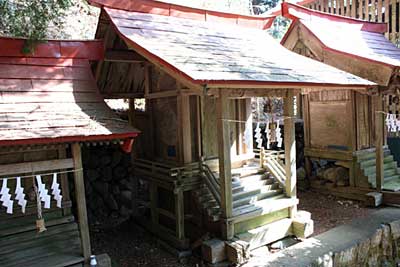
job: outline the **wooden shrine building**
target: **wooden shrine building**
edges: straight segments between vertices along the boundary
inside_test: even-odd
[[[285,47],[296,52],[374,82],[380,86],[370,94],[354,91],[333,91],[321,94],[317,93],[311,93],[303,96],[303,113],[305,129],[305,153],[309,158],[335,160],[340,165],[347,167],[350,171],[350,180],[349,187],[343,188],[331,188],[337,193],[355,198],[364,198],[365,193],[376,187],[378,191],[385,190],[384,201],[399,203],[400,199],[388,191],[400,191],[400,172],[389,150],[385,145],[387,132],[384,126],[386,114],[391,113],[398,115],[395,99],[398,99],[399,85],[400,49],[384,37],[388,26],[384,23],[368,22],[352,18],[329,14],[285,2],[282,6],[282,14],[286,17],[292,19],[292,23],[282,42]],[[375,154],[375,147],[379,148]]]
[[[197,228],[202,232],[210,232],[224,240],[240,239],[249,242],[251,247],[256,247],[292,234],[302,236],[307,227],[292,227],[297,215],[296,178],[293,102],[294,96],[303,93],[337,90],[354,90],[367,93],[376,84],[289,51],[271,38],[265,30],[271,25],[273,17],[252,17],[191,8],[149,0],[128,1],[91,0],[91,4],[102,8],[96,38],[105,38],[105,59],[94,66],[97,82],[101,92],[106,97],[131,99],[130,117],[132,124],[143,132],[136,144],[135,174],[138,180],[138,190],[148,192],[137,203],[137,218],[149,229],[179,249],[188,249],[190,243],[196,240],[192,230]],[[261,154],[261,160],[255,166],[252,140],[252,122],[250,97],[284,97],[285,166],[276,165],[274,170],[266,171],[265,164],[266,155]],[[136,109],[136,102],[145,98],[146,105],[143,112]],[[303,226],[309,223],[309,219],[303,221]],[[245,137],[250,130],[250,137]]]
[[[0,38],[0,179],[5,190],[0,193],[2,206],[0,212],[0,265],[4,267],[9,266],[36,266],[40,267],[71,266],[80,266],[90,258],[91,250],[86,211],[85,191],[81,157],[81,144],[86,142],[109,141],[113,140],[122,142],[125,150],[129,151],[134,138],[138,135],[138,131],[119,119],[105,103],[98,91],[91,71],[89,62],[103,59],[103,45],[101,41],[49,41],[37,44],[33,54],[22,54],[25,39]],[[36,233],[36,222],[39,214],[34,186],[36,175],[40,175],[43,183],[52,201],[49,209],[42,207],[42,213],[47,231]],[[59,209],[52,195],[52,177],[56,174],[61,191],[62,201]],[[25,195],[21,198],[27,200],[24,214],[15,193],[18,176]],[[6,204],[4,196],[9,192],[12,202],[7,213],[4,207]]]

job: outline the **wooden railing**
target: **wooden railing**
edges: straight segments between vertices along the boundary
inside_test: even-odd
[[[258,150],[254,150],[255,154],[258,155],[260,162],[260,167],[265,168],[272,174],[283,187],[285,187],[286,175],[284,163],[284,151],[265,150],[263,147],[262,149]]]
[[[360,0],[317,0],[304,6],[312,9],[334,14],[360,19],[373,22],[384,22],[388,24],[388,30],[385,36],[397,46],[399,46],[399,34],[400,30],[399,26],[400,22],[399,15],[399,0],[370,0],[366,1]]]
[[[200,162],[200,164],[201,174],[207,187],[219,205],[221,204],[221,196],[220,183],[218,179],[215,176],[207,164]]]

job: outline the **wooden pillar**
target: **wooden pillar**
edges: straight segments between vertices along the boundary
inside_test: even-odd
[[[229,122],[225,120],[229,117],[229,110],[228,99],[221,89],[219,95],[217,99],[216,112],[217,110],[217,132],[218,144],[219,166],[219,172],[221,192],[221,206],[222,216],[225,220],[222,231],[223,237],[228,240],[233,237],[233,226],[225,219],[229,219],[232,215],[232,188],[231,169],[230,146],[230,139]]]
[[[184,194],[183,190],[180,189],[174,194],[175,198],[175,208],[176,228],[176,236],[179,240],[183,240],[185,238],[184,225]]]
[[[191,125],[191,121],[190,117],[191,113],[190,104],[190,96],[181,94],[177,98],[178,125],[179,139],[179,143],[180,147],[179,149],[181,162],[184,164],[191,163],[192,161],[192,142]]]
[[[296,152],[295,133],[294,105],[293,94],[289,93],[288,97],[284,98],[284,134],[285,156],[285,162],[286,180],[285,191],[287,196],[292,198],[296,198]],[[294,206],[291,210],[291,217],[295,217],[296,209]]]
[[[68,178],[67,173],[62,173],[61,175],[60,173],[61,189],[63,197],[63,201],[69,201],[70,199],[70,194],[69,189]],[[63,159],[67,158],[67,154],[66,147],[60,147],[62,148],[58,148],[58,157],[59,159]],[[71,213],[71,209],[69,206],[68,208],[64,207],[63,210],[63,214],[64,216],[72,214]]]
[[[384,180],[384,156],[383,147],[384,119],[383,106],[381,96],[376,96],[377,100],[376,99],[375,120],[375,137],[376,159],[376,187],[377,191],[382,191]]]
[[[72,153],[74,165],[75,170],[77,170],[74,174],[75,192],[77,209],[78,217],[78,221],[81,238],[82,249],[84,258],[86,263],[88,263],[90,258],[91,253],[90,238],[87,216],[87,212],[85,194],[84,180],[83,169],[81,154],[81,148],[79,143],[73,143],[71,149],[72,149]]]

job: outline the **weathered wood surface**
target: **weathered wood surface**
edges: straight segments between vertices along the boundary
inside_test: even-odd
[[[191,20],[185,20],[169,17],[110,9],[106,8],[105,10],[129,45],[143,48],[149,52],[146,57],[168,69],[174,68],[189,76],[192,80],[206,81],[211,84],[215,81],[229,80],[236,81],[285,82],[306,83],[343,84],[364,85],[365,81],[321,64],[310,63],[307,59],[288,52],[277,44],[264,32],[256,30],[251,30],[240,27],[219,27]],[[252,61],[252,67],[248,68],[248,61]],[[264,49],[271,51],[268,55],[264,53]],[[258,43],[260,46],[254,47],[254,43]],[[252,49],[244,49],[249,46]],[[163,62],[169,62],[168,66]],[[193,27],[197,29],[194,33]],[[305,64],[308,68],[304,69]]]
[[[69,159],[50,160],[46,161],[30,162],[18,163],[14,164],[0,165],[0,177],[3,177],[11,175],[14,176],[18,174],[31,173],[40,173],[40,172],[56,170],[73,168],[74,167],[72,159],[68,158]]]
[[[71,148],[72,150],[72,155],[74,163],[74,168],[80,171],[74,173],[75,194],[77,207],[78,219],[79,229],[80,233],[83,256],[86,262],[89,260],[91,253],[90,237],[89,228],[87,217],[87,209],[86,204],[84,179],[82,167],[81,149],[79,143],[74,143]]]
[[[95,50],[87,52],[87,48],[94,49],[89,42],[66,42],[63,49],[63,43],[50,41],[37,47],[34,55],[21,55],[19,51],[15,51],[15,47],[22,46],[24,40],[19,40],[3,38],[0,42],[7,50],[2,49],[0,55],[0,142],[4,144],[17,140],[41,138],[42,139],[97,135],[111,135],[115,133],[123,133],[136,135],[137,131],[118,119],[104,102],[102,97],[98,91],[90,69],[89,59],[94,59]],[[101,49],[101,42],[92,42],[98,45]]]

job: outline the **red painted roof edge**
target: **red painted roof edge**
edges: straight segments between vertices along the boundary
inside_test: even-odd
[[[343,51],[334,49],[328,46],[324,43],[321,40],[317,35],[304,24],[302,24],[304,27],[308,32],[310,34],[316,38],[320,44],[323,50],[332,52],[344,55],[369,62],[377,63],[383,65],[388,66],[392,68],[397,68],[397,66],[385,62],[379,61],[369,58],[363,57],[345,52]],[[295,17],[289,28],[280,42],[283,46],[284,44],[296,25],[302,21],[296,17]]]
[[[103,40],[45,40],[37,44],[34,50],[34,54],[23,54],[22,51],[24,44],[27,39],[23,38],[5,37],[0,37],[0,57],[33,57],[37,58],[41,57],[46,58],[78,58],[92,60],[102,60],[104,57],[104,47]]]
[[[82,136],[69,136],[65,137],[47,138],[33,138],[29,139],[9,140],[0,140],[0,146],[5,146],[26,145],[42,144],[59,143],[85,142],[88,141],[102,141],[106,140],[125,139],[129,139],[137,137],[139,134],[139,132],[132,132],[130,133],[116,134],[104,135]]]
[[[225,85],[229,84],[248,85],[258,85],[273,86],[280,85],[284,87],[290,86],[295,87],[309,86],[310,87],[321,87],[343,88],[344,84],[336,84],[316,83],[294,82],[274,82],[258,81],[236,80],[196,80],[191,77],[185,73],[181,71],[176,67],[157,56],[153,54],[144,48],[122,34],[114,23],[110,17],[110,22],[111,22],[118,35],[136,50],[140,54],[148,58],[150,58],[174,72],[190,82],[197,85],[207,86],[207,84],[212,85]],[[346,84],[345,86],[350,88],[367,88],[374,87],[374,85],[350,84]],[[109,16],[107,12],[105,13]]]
[[[277,16],[282,15],[282,10],[281,5],[278,4],[277,6],[269,11],[265,12],[264,14],[273,16]],[[315,2],[315,0],[304,0],[302,1],[296,2],[296,4],[302,6]]]
[[[364,31],[379,33],[385,33],[387,30],[387,23],[383,23],[369,22],[363,20],[352,18],[347,17],[339,15],[330,14],[319,11],[313,10],[299,5],[286,2],[283,2],[281,6],[282,15],[293,20],[302,18],[290,11],[293,9],[307,16],[314,16],[326,19],[332,21],[337,22],[341,22],[351,24],[362,24],[361,30]]]
[[[122,0],[118,1],[112,0],[87,0],[91,5],[99,7],[105,7],[128,11],[145,13],[191,19],[205,21],[221,21],[241,26],[265,30],[270,28],[276,16],[275,15],[259,16],[244,15],[203,9],[174,4],[152,0],[138,0],[132,1]]]

